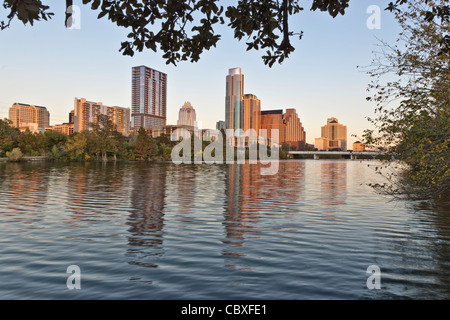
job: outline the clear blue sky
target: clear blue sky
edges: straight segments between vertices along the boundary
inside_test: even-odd
[[[377,42],[376,37],[393,42],[400,31],[391,13],[383,10],[389,1],[365,0],[351,0],[346,15],[333,18],[326,13],[309,11],[311,0],[302,1],[306,10],[291,19],[291,30],[304,32],[304,39],[292,41],[296,49],[289,59],[270,68],[264,64],[261,58],[262,52],[246,51],[246,45],[235,40],[231,31],[225,25],[216,29],[223,36],[217,47],[205,53],[197,63],[181,62],[178,66],[166,65],[161,52],[146,51],[133,57],[123,56],[119,51],[121,41],[126,40],[127,31],[118,27],[105,18],[97,20],[97,14],[77,0],[73,3],[81,7],[81,29],[68,30],[64,28],[64,1],[47,1],[55,15],[49,22],[37,22],[33,27],[16,21],[6,30],[0,32],[0,118],[8,117],[8,108],[15,102],[46,106],[51,113],[50,124],[66,122],[75,97],[102,102],[107,105],[131,107],[131,67],[139,65],[145,65],[168,74],[168,124],[176,124],[178,112],[185,101],[190,101],[196,110],[197,120],[202,121],[203,128],[215,128],[216,121],[224,120],[225,106],[225,78],[230,67],[241,67],[245,77],[244,91],[257,96],[261,101],[262,110],[295,108],[306,131],[308,143],[314,143],[314,138],[320,137],[320,127],[326,123],[326,119],[333,116],[348,127],[349,147],[355,139],[350,134],[360,135],[370,125],[364,117],[372,116],[375,105],[365,100],[367,95],[366,88],[371,78],[356,67],[370,65]],[[370,5],[378,5],[381,9],[381,29],[367,29],[366,22],[370,15],[366,11]],[[5,17],[4,9],[0,9],[1,18]]]

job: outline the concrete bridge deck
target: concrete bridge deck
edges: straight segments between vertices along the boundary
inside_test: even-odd
[[[320,159],[320,155],[331,155],[350,156],[351,160],[357,159],[358,156],[373,156],[371,157],[381,156],[385,154],[385,152],[367,151],[289,151],[290,156],[291,155],[313,155],[316,160]]]

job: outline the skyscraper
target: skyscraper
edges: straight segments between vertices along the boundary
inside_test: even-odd
[[[189,126],[193,127],[195,126],[196,118],[196,113],[190,102],[185,102],[183,106],[180,108],[178,122],[176,123],[180,126]]]
[[[292,148],[299,149],[303,149],[306,142],[306,134],[301,122],[297,114],[295,109],[289,107],[284,115],[285,125],[286,123],[285,130],[285,138],[286,144],[290,145]]]
[[[143,66],[137,66],[132,68],[132,128],[138,128],[142,127],[146,128],[161,127],[166,125],[167,84],[167,75],[159,71]]]
[[[241,71],[241,68],[231,68],[226,79],[225,119],[227,129],[231,129],[236,130],[242,128],[241,120],[242,116],[242,104],[244,88],[244,76]]]
[[[241,105],[242,111],[242,128],[245,133],[247,130],[251,129],[255,130],[255,135],[258,136],[260,127],[261,119],[260,120],[261,114],[261,102],[255,95],[251,94],[245,94],[242,101]]]
[[[337,118],[332,117],[327,119],[327,124],[321,127],[321,138],[315,138],[315,147],[320,150],[332,149],[336,149],[347,150],[347,127],[339,123]]]
[[[74,116],[75,110],[71,110],[69,114],[69,122],[67,123],[74,123]]]
[[[43,131],[51,125],[49,125],[50,119],[50,114],[46,107],[25,104],[19,103],[14,103],[9,110],[9,118],[12,122],[13,126],[18,128],[23,131],[27,128],[32,132]]]
[[[271,130],[278,130],[279,135],[277,140],[279,145],[288,145],[294,149],[301,150],[304,148],[306,141],[306,134],[295,109],[289,107],[283,115],[283,110],[273,110],[261,111],[261,129],[268,130],[262,136],[269,139],[270,146],[275,141],[271,134],[272,134]]]
[[[269,110],[261,111],[261,128],[263,131],[261,136],[269,140],[268,141],[269,145],[273,145],[275,143],[282,145],[285,143],[285,123],[283,115],[283,110],[281,109],[279,110]],[[272,136],[272,130],[278,130],[278,138]]]

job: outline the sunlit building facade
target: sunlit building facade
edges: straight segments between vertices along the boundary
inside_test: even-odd
[[[360,152],[365,151],[365,146],[362,142],[358,141],[357,141],[353,143],[353,151]]]
[[[135,129],[142,127],[147,128],[166,126],[167,86],[167,75],[159,71],[143,66],[132,67],[132,127]]]
[[[329,150],[334,149],[346,151],[347,149],[347,127],[339,123],[337,118],[332,117],[327,119],[327,124],[321,128],[321,137],[315,139],[315,147],[319,150]]]
[[[196,124],[196,112],[190,102],[185,102],[183,106],[180,108],[178,122],[177,120],[177,125],[182,126],[187,126],[194,127]]]
[[[28,129],[33,132],[43,131],[50,126],[50,114],[46,107],[32,105],[19,103],[14,103],[9,110],[9,118],[12,122],[12,126],[18,128],[22,131]]]
[[[295,109],[289,107],[284,114],[282,109],[278,110],[269,110],[261,111],[261,126],[262,132],[261,136],[268,139],[270,145],[276,144],[283,145],[289,145],[292,149],[299,150],[304,149],[306,138],[306,134],[301,122]],[[275,131],[271,130],[278,130],[278,140],[273,135]]]
[[[103,105],[101,102],[92,102],[82,98],[75,98],[74,115],[74,132],[80,132],[84,130],[92,130],[92,124],[98,123],[99,116],[103,115],[108,117],[109,120],[114,124],[117,131],[125,135],[128,135],[130,130],[130,117],[131,113],[130,109],[116,106],[111,107]]]
[[[299,150],[304,148],[306,141],[306,134],[301,122],[295,109],[289,108],[283,116],[285,125],[285,144],[289,145],[291,148]]]
[[[259,133],[260,126],[261,120],[261,102],[255,95],[251,94],[244,94],[242,102],[242,128],[245,133],[250,129],[253,129],[256,137]]]
[[[47,131],[55,131],[67,136],[72,135],[74,132],[74,123],[62,123],[64,124],[55,125],[50,127],[45,130]]]
[[[242,73],[241,68],[231,68],[226,78],[226,87],[225,110],[225,115],[226,129],[230,129],[237,130],[242,128],[241,120],[242,118],[242,103],[244,92],[244,76]]]
[[[273,144],[277,144],[282,145],[285,141],[285,124],[283,116],[283,110],[267,110],[261,111],[261,122],[260,126],[262,130],[260,135],[268,140],[268,144],[272,146]],[[272,134],[276,131],[274,130],[278,130],[278,137],[273,137]]]

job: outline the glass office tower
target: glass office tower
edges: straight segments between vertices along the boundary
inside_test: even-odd
[[[244,88],[244,76],[241,71],[241,68],[233,68],[229,69],[229,73],[226,79],[226,89],[225,116],[226,128],[236,130],[242,128],[242,119],[243,115],[242,104]]]
[[[143,66],[137,66],[132,68],[132,127],[136,129],[141,127],[148,128],[166,126],[167,83],[167,75],[159,71]]]

